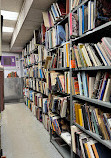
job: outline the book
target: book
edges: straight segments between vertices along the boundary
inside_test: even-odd
[[[105,92],[103,97],[103,101],[109,102],[109,100],[111,93],[111,85],[110,87],[111,83],[111,79],[108,79]]]
[[[111,2],[109,1],[98,0],[96,3],[96,12],[95,25],[96,27],[101,25],[109,21],[110,21],[110,17],[111,13],[110,15],[111,6]]]

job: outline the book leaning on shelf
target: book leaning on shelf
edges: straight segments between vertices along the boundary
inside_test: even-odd
[[[110,149],[109,149],[100,143],[93,139],[89,136],[81,131],[80,129],[75,126],[71,126],[71,132],[72,140],[72,144],[73,152],[77,154],[79,157],[84,158],[106,158],[104,157],[110,158]]]
[[[107,140],[111,140],[111,114],[109,112],[105,112],[102,110],[93,106],[91,106],[87,104],[83,104],[83,103],[77,101],[73,101],[73,108],[74,118],[73,118],[75,123],[76,123],[83,127],[87,130],[92,131],[92,132],[97,134],[98,135],[103,139]]]
[[[77,47],[75,44],[72,48],[71,55],[71,68],[77,68],[97,66],[111,66],[111,48],[110,46],[111,42],[111,38],[108,37],[104,37],[100,40],[103,42],[94,43],[96,44],[90,43],[78,43]]]

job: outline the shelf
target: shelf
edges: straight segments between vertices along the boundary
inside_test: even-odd
[[[54,26],[51,27],[47,29],[47,31],[51,30],[53,28],[58,25],[59,25],[68,18],[69,14],[66,14],[68,15],[64,15],[66,16],[58,22],[55,23]]]
[[[49,71],[69,71],[71,69],[67,68],[63,68],[65,67],[61,68],[50,68]]]
[[[89,1],[90,0],[85,0],[77,6],[71,10],[72,13],[76,11],[77,9],[78,11],[78,7],[79,8],[83,5]]]
[[[33,49],[35,50],[30,51],[30,55],[31,54],[38,50],[38,48]]]
[[[66,44],[70,42],[71,41],[66,41],[68,42],[65,42],[60,45],[53,48],[48,49],[47,51],[50,52],[62,47]]]
[[[84,132],[92,137],[96,140],[104,145],[110,149],[111,149],[111,140],[104,140],[100,138],[100,136],[95,133],[91,132],[92,131],[87,130],[76,123],[73,124],[76,126]]]
[[[60,135],[55,131],[54,131],[60,138],[64,140],[65,144],[66,142],[68,146],[71,147],[71,144],[70,144]],[[62,134],[67,132],[61,132],[61,134]],[[70,134],[70,136],[71,136],[71,135]]]
[[[83,100],[89,103],[95,104],[103,107],[111,109],[111,103],[109,102],[104,102],[100,100],[96,99],[91,99],[91,98],[79,95],[73,95],[72,97],[76,99]]]
[[[30,98],[26,96],[26,98],[27,98],[32,102],[33,102]]]
[[[58,145],[55,141],[56,140],[51,140],[51,142],[62,156],[65,158],[70,158],[71,157],[70,152],[69,146],[68,145],[62,146]]]
[[[48,97],[49,96],[39,91],[32,89],[34,88],[26,87],[33,91],[39,93],[41,93],[44,97]]]
[[[84,40],[83,40],[85,37],[85,43],[88,42],[97,42],[99,37],[99,39],[100,39],[105,36],[109,36],[108,37],[110,36],[111,28],[111,21],[110,21],[106,23],[93,29],[94,30],[89,30],[89,31],[76,38],[72,38],[72,42],[78,42],[79,39],[80,42],[84,42]],[[90,39],[86,37],[88,37],[89,35]],[[98,36],[97,34],[98,32]]]
[[[61,92],[57,92],[55,93],[51,93],[54,95],[59,95],[66,96],[70,96],[70,94],[65,93]]]
[[[90,71],[94,70],[92,71],[105,70],[111,70],[111,66],[99,66],[95,67],[91,67],[77,68],[72,68],[72,71],[77,71],[75,72],[82,71]]]

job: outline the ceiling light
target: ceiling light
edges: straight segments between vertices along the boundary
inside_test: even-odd
[[[3,27],[3,32],[11,32],[9,33],[13,32],[14,28],[10,27]]]
[[[9,11],[1,10],[1,15],[3,15],[3,19],[12,20],[17,20],[18,14],[17,12],[13,12]]]

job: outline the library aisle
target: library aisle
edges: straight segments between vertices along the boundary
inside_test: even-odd
[[[3,113],[2,114],[2,121],[1,136],[2,140],[1,141],[2,145],[3,153],[7,158],[62,158],[61,156],[55,148],[50,142],[49,139],[49,135],[47,131],[43,128],[43,124],[42,124],[38,121],[36,119],[26,106],[25,107],[24,103],[17,103],[13,104],[9,104],[5,105],[5,109]]]

